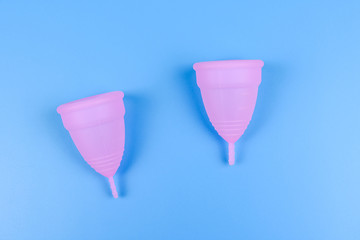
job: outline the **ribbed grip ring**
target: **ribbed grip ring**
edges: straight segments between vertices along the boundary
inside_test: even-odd
[[[97,158],[87,159],[88,164],[98,172],[103,175],[108,177],[114,175],[117,170],[120,164],[120,162],[122,158],[122,152],[121,154],[119,153],[120,154],[115,154],[100,158]]]
[[[235,121],[224,121],[222,122],[216,122],[212,123],[214,127],[222,137],[240,137],[243,133],[247,127],[248,123],[249,122]]]

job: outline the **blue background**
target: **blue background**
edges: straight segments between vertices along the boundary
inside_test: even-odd
[[[359,79],[360,5],[359,1],[197,1],[0,1],[0,104],[1,108],[0,123],[0,239],[272,239],[317,239],[360,239],[360,83]],[[226,59],[262,59],[265,63],[257,104],[251,123],[243,136],[236,144],[236,165],[231,167],[226,164],[226,144],[211,127],[204,109],[192,66],[194,62]],[[116,200],[112,198],[107,180],[89,167],[79,154],[56,111],[56,106],[77,99],[114,90],[124,90],[126,111],[126,145],[123,161],[114,179],[121,197]]]

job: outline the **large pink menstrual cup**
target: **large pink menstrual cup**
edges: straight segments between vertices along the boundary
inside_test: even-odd
[[[229,148],[229,164],[233,165],[235,161],[235,155],[234,144],[242,135],[250,122],[254,109],[257,97],[258,87],[261,81],[261,69],[264,64],[262,60],[230,60],[226,61],[215,61],[195,63],[193,67],[196,72],[197,83],[200,88],[206,111],[212,124],[220,136],[228,142]]]
[[[124,118],[125,110],[123,102],[124,92],[117,91],[98,95],[82,99],[59,106],[56,111],[61,115],[65,127],[69,132],[76,146],[83,157],[88,164],[99,173],[108,178],[114,199],[118,197],[113,177],[119,166],[123,155],[125,140],[125,133]]]

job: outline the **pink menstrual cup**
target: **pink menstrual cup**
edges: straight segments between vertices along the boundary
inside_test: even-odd
[[[123,92],[117,91],[98,95],[82,99],[59,106],[56,111],[61,115],[65,127],[69,132],[76,146],[83,157],[88,164],[99,173],[108,178],[114,199],[118,197],[113,177],[119,166],[123,155],[125,139],[125,133],[124,118],[125,110],[123,102]]]
[[[254,109],[257,97],[258,87],[261,81],[261,69],[264,64],[262,60],[230,60],[226,61],[215,61],[195,63],[193,67],[196,72],[197,83],[200,88],[206,111],[212,124],[220,136],[228,142],[229,148],[229,164],[233,165],[235,161],[235,157],[234,144],[242,135],[250,122]]]

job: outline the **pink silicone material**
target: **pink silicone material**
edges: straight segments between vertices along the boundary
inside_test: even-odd
[[[215,61],[195,63],[193,67],[196,72],[197,83],[200,88],[206,111],[212,124],[221,137],[229,143],[229,164],[233,165],[235,161],[235,155],[234,144],[242,135],[250,122],[254,109],[257,97],[258,87],[261,81],[261,69],[264,64],[262,60],[228,60],[226,61]]]
[[[118,197],[113,177],[119,166],[123,155],[125,140],[125,129],[124,120],[125,108],[123,102],[124,92],[117,91],[98,95],[82,99],[59,106],[56,111],[61,115],[65,127],[69,132],[77,148],[87,163],[96,171],[109,179],[110,186],[114,198]]]

